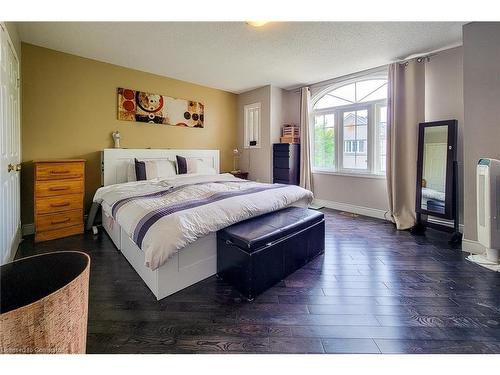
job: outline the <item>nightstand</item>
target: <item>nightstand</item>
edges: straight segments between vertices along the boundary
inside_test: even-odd
[[[44,241],[68,236],[76,234],[83,233],[83,203],[85,180],[85,159],[66,159],[64,160],[42,160],[34,161],[34,207],[35,229],[35,242]]]
[[[240,171],[241,172],[230,172],[232,175],[238,178],[244,179],[247,180],[248,178],[248,172],[244,172]]]

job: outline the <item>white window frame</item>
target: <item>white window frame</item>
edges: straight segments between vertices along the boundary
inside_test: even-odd
[[[311,114],[310,124],[312,128],[311,133],[314,138],[315,130],[314,132],[315,115],[319,115],[334,114],[334,147],[335,151],[333,168],[324,168],[312,166],[312,172],[318,174],[331,174],[385,179],[387,172],[381,172],[377,160],[378,151],[377,130],[377,125],[379,122],[379,108],[383,106],[387,106],[387,99],[350,104],[342,106],[331,107],[313,110]],[[346,112],[363,110],[367,109],[368,119],[367,124],[368,128],[366,149],[368,162],[367,169],[355,169],[343,168],[343,151],[344,147],[343,126],[343,113]],[[347,85],[362,81],[380,79],[387,79],[387,73],[381,73],[363,77],[359,77],[347,80],[330,85],[316,94],[312,99],[312,108],[325,95],[334,90]],[[314,147],[315,142],[313,138],[313,153],[315,152]]]
[[[261,102],[249,104],[244,106],[244,149],[253,148],[261,148],[261,125],[262,119],[261,106]],[[250,141],[257,141],[256,145],[252,146],[250,145]],[[257,113],[257,123],[254,119]]]
[[[381,165],[379,165],[380,159],[375,156],[380,155],[380,146],[378,140],[378,133],[379,129],[376,127],[374,127],[374,146],[375,144],[374,151],[374,159],[376,163],[375,168],[376,173],[379,175],[384,175],[385,177],[386,171],[380,172],[381,170]],[[375,124],[379,124],[380,122],[380,108],[385,106],[386,108],[387,106],[387,101],[385,101],[382,103],[375,104],[374,108],[375,114],[374,113]],[[386,119],[386,145],[387,143],[387,117]],[[387,157],[387,149],[386,151],[386,159]]]
[[[371,132],[371,126],[370,106],[365,103],[358,103],[360,104],[350,105],[339,107],[335,107],[337,111],[338,115],[336,115],[338,122],[336,125],[338,129],[339,140],[335,140],[336,145],[338,144],[336,157],[338,162],[335,169],[343,173],[364,174],[370,174],[371,168],[370,152]],[[346,168],[343,167],[344,151],[344,131],[343,120],[345,112],[352,112],[361,111],[366,109],[368,118],[367,125],[367,158],[368,160],[366,169]]]

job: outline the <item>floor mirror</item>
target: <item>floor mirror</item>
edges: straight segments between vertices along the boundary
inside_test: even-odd
[[[417,170],[416,193],[416,204],[417,224],[413,230],[416,234],[424,232],[427,227],[432,227],[439,230],[443,230],[451,233],[450,242],[460,242],[462,237],[459,231],[458,216],[458,172],[456,156],[457,142],[457,120],[448,120],[444,121],[419,123]]]

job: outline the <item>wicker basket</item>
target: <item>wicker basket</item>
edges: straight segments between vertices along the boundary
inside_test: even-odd
[[[86,347],[90,258],[86,253],[73,251],[61,251],[24,258],[1,267],[1,284],[0,345],[0,353],[20,354],[43,353],[85,353]]]

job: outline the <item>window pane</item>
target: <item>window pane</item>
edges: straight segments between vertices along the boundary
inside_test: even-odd
[[[315,104],[314,108],[316,109],[320,109],[333,107],[351,104],[351,102],[350,102],[328,94],[324,96]]]
[[[387,145],[386,141],[387,135],[387,106],[379,106],[378,109],[378,119],[379,121],[377,125],[377,164],[379,173],[386,173],[386,149]]]
[[[343,135],[344,139],[343,160],[343,168],[348,169],[362,169],[366,170],[368,168],[367,153],[367,135],[368,113],[366,109],[362,110],[343,112]]]
[[[244,147],[260,147],[260,131],[259,127],[260,123],[260,105],[256,104],[255,106],[251,105],[245,106],[244,111],[244,117],[245,121],[244,126]],[[250,142],[255,142],[255,146],[250,146]]]
[[[325,168],[332,169],[334,166],[334,114],[325,114],[323,115],[316,115],[314,119],[314,166],[320,168]]]
[[[253,137],[252,141],[254,141],[258,142],[259,138],[259,117],[260,111],[257,109],[254,110],[253,123]]]
[[[387,98],[387,84],[384,85],[372,93],[367,96],[362,100],[363,102],[367,101],[371,101],[385,99]]]
[[[331,90],[317,101],[314,107],[316,111],[314,120],[313,159],[314,166],[320,168],[346,170],[352,169],[372,173],[385,173],[386,153],[386,118],[387,80],[378,78],[364,79]],[[338,151],[342,157],[342,163],[338,164],[335,159]],[[336,124],[341,129],[335,127],[333,112],[340,117]],[[336,130],[341,130],[342,139],[336,140]],[[370,128],[368,128],[368,115],[370,118]],[[350,109],[345,113],[342,107]],[[320,114],[320,112],[327,112],[327,114]],[[340,149],[335,151],[337,145]],[[372,156],[376,160],[371,160]]]
[[[342,99],[343,99],[349,102],[354,103],[356,99],[355,90],[355,84],[353,83],[354,84],[349,84],[336,89],[330,92],[330,94]]]
[[[386,84],[386,80],[382,80],[376,79],[378,80],[371,80],[361,81],[356,83],[356,102],[362,102],[370,100],[375,100],[366,98],[371,95],[374,91],[378,91],[378,90],[382,85]],[[378,99],[384,99],[387,96],[384,96]]]

